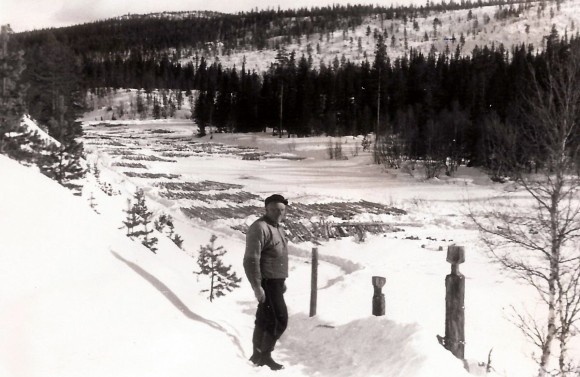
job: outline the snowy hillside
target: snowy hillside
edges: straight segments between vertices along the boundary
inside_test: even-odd
[[[379,15],[370,16],[358,27],[344,31],[340,30],[324,35],[315,34],[308,37],[303,36],[289,44],[281,44],[288,52],[295,51],[297,58],[311,54],[315,68],[322,62],[330,66],[334,59],[343,59],[358,63],[367,59],[372,63],[376,47],[375,33],[384,34],[389,57],[393,59],[409,54],[410,48],[426,54],[433,50],[439,53],[448,52],[455,54],[458,47],[461,55],[470,55],[476,46],[481,47],[503,44],[508,52],[513,45],[533,44],[536,49],[542,49],[545,36],[550,35],[553,25],[560,36],[576,34],[580,25],[580,0],[569,0],[559,4],[539,2],[532,3],[530,8],[518,14],[504,15],[510,7],[488,6],[463,10],[449,11],[442,13],[431,12],[430,16],[417,18],[416,23],[406,22],[400,19],[392,20],[381,20]],[[275,60],[276,51],[273,45],[276,41],[271,41],[272,48],[259,51],[237,51],[225,55],[217,43],[212,49],[213,53],[210,58],[219,60],[223,66],[240,68],[245,59],[247,69],[261,72],[269,68]],[[181,59],[183,63],[191,61],[193,57]]]
[[[93,211],[86,201],[92,182],[88,181],[84,198],[77,197],[32,169],[0,156],[0,168],[3,178],[0,184],[0,226],[3,230],[0,242],[0,376],[124,376],[246,376],[270,374],[268,370],[253,367],[248,362],[254,306],[252,294],[246,282],[235,292],[210,304],[205,293],[200,293],[206,281],[193,275],[196,261],[160,235],[159,251],[155,254],[125,236],[120,221],[126,201],[123,195],[109,196],[95,192],[99,214]],[[289,376],[365,376],[374,375],[397,376],[466,376],[461,363],[438,344],[433,333],[413,321],[400,322],[390,317],[374,318],[366,308],[363,315],[343,309],[338,302],[325,304],[321,318],[308,319],[304,308],[308,289],[309,268],[295,252],[292,258],[292,277],[289,281],[290,328],[281,341],[277,351],[288,369],[276,375]],[[342,293],[355,293],[365,286],[364,292],[358,293],[370,305],[366,278],[356,283],[360,276],[351,282],[334,283],[339,272],[334,264],[324,261],[321,266],[321,286],[334,287],[328,297],[321,290],[321,298],[340,298]],[[199,245],[207,243],[213,231],[193,223],[180,223],[179,230],[186,240],[186,250],[194,254]],[[229,261],[240,272],[243,244],[240,238],[217,232],[229,252]],[[131,184],[127,182],[118,188],[130,193]]]
[[[103,216],[98,216],[80,199],[72,196],[70,192],[36,172],[0,155],[0,167],[4,180],[0,187],[0,225],[3,229],[0,250],[0,320],[3,328],[0,343],[0,375],[5,376],[129,376],[190,375],[195,368],[215,371],[216,375],[224,375],[233,369],[244,367],[243,351],[237,343],[235,330],[208,319],[212,311],[200,302],[202,315],[190,310],[194,293],[183,276],[190,278],[187,269],[178,269],[186,259],[180,251],[166,244],[158,258],[142,246],[130,240]],[[221,363],[223,355],[203,350],[226,349],[232,353],[229,364]]]

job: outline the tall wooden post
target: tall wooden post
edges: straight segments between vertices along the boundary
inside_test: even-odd
[[[317,311],[317,291],[318,269],[318,248],[314,247],[312,250],[312,263],[311,282],[311,286],[310,309],[310,317],[315,316]]]
[[[378,138],[379,131],[380,125],[380,104],[381,98],[380,100],[381,82],[381,68],[379,63],[378,68],[378,82],[377,103],[377,118],[376,122],[375,139],[377,142]]]
[[[386,278],[378,276],[373,276],[372,281],[374,292],[372,303],[372,314],[376,316],[384,316],[386,311],[385,297],[383,293],[382,294],[382,289],[386,283]]]
[[[464,359],[465,337],[465,331],[464,327],[465,319],[464,313],[465,277],[459,271],[459,265],[465,261],[465,254],[464,247],[452,245],[448,247],[447,258],[447,262],[451,263],[451,273],[445,278],[446,294],[445,336],[444,341],[445,348],[452,352],[459,359]]]
[[[280,97],[279,119],[279,138],[282,138],[282,132],[283,112],[283,97],[284,87],[284,83],[282,80],[281,84]]]
[[[7,61],[8,53],[7,48],[9,36],[9,25],[1,25],[1,33],[0,37],[2,42],[2,58],[6,58],[5,59],[3,66],[4,71],[8,70],[7,69]],[[2,97],[1,99],[3,103],[6,98],[7,77],[4,77],[2,81]]]
[[[63,95],[59,95],[57,101],[57,112],[59,116],[58,123],[59,121],[60,135],[60,142],[64,142],[65,125],[64,116],[66,109],[64,102],[64,97]]]

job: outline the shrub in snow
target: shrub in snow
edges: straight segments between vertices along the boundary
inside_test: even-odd
[[[97,206],[96,201],[95,203],[95,198],[92,192],[90,193],[90,197],[88,198],[90,207],[98,214],[99,213],[96,208]]]
[[[103,192],[109,196],[120,195],[120,192],[117,190],[113,189],[112,185],[109,183],[98,180],[99,187]]]
[[[180,248],[182,247],[183,239],[179,235],[175,233],[172,217],[170,215],[162,214],[155,220],[154,225],[155,229],[161,233],[166,235]]]
[[[373,149],[375,163],[382,164],[387,168],[392,169],[399,169],[403,160],[406,158],[407,150],[406,152],[407,147],[406,142],[398,135],[396,135],[387,133],[379,136],[376,140]]]
[[[93,170],[92,172],[96,179],[99,181],[101,172],[98,166],[98,164],[96,161],[93,165]]]
[[[217,247],[215,246],[216,236],[212,234],[209,245],[200,246],[200,252],[198,258],[198,264],[201,271],[193,273],[200,275],[208,275],[210,279],[210,288],[202,291],[203,292],[210,292],[209,299],[211,302],[216,297],[224,296],[226,291],[231,292],[234,288],[238,288],[242,278],[238,278],[235,272],[231,272],[231,266],[224,265],[221,258],[227,251],[221,246]]]
[[[445,163],[442,161],[435,159],[431,159],[429,155],[428,158],[424,161],[423,165],[425,173],[425,178],[427,179],[438,178],[440,175],[445,169]]]
[[[152,212],[149,211],[146,205],[143,191],[139,189],[134,196],[135,201],[126,212],[127,214],[126,220],[122,222],[127,228],[127,236],[133,239],[139,239],[143,245],[150,249],[154,254],[157,250],[156,245],[159,240],[155,237],[149,237],[153,230],[148,228],[151,223]]]
[[[339,140],[333,144],[332,140],[329,140],[329,142],[327,148],[327,152],[329,156],[330,159],[341,160],[346,160],[349,158],[343,154],[342,148],[342,144]]]
[[[106,182],[101,179],[101,172],[99,168],[97,163],[95,162],[93,166],[92,171],[93,175],[94,175],[99,187],[103,192],[109,196],[120,195],[120,191],[113,189],[112,185],[110,183]]]

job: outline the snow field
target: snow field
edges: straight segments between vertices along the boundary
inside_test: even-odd
[[[2,185],[2,198],[13,198],[1,201],[2,227],[10,230],[2,240],[1,263],[2,267],[1,293],[3,310],[0,314],[3,331],[0,343],[1,356],[0,363],[7,376],[86,375],[91,376],[114,375],[123,376],[190,375],[194,371],[213,376],[262,374],[269,372],[249,366],[247,362],[252,316],[255,305],[247,288],[238,290],[222,301],[211,304],[197,292],[201,287],[191,273],[191,259],[160,236],[159,253],[154,255],[142,246],[128,239],[104,211],[98,216],[80,198],[71,196],[68,191],[29,168],[24,168],[2,156],[0,162],[6,181],[19,184]],[[292,343],[293,336],[303,339],[308,328],[302,314],[294,311],[291,321],[297,325],[289,334],[289,343],[280,343],[279,352],[291,364],[285,375],[298,375],[319,365],[320,375],[333,373],[334,360],[352,352],[347,343],[337,348],[332,359],[324,358],[325,363],[316,362],[322,355],[305,358],[303,364],[294,358],[305,345]],[[308,276],[309,270],[303,257],[293,258],[292,274],[304,278]],[[356,334],[362,337],[364,329],[354,326],[341,329],[331,337]],[[321,284],[339,272],[323,264],[321,268]],[[327,348],[328,338],[316,337],[308,340],[319,348]],[[366,353],[357,350],[354,357],[361,365],[368,364]],[[299,284],[291,280],[289,287],[291,291],[300,292]],[[382,368],[373,362],[374,371]],[[120,202],[116,197],[106,197],[114,201]],[[297,299],[305,296],[296,293]]]
[[[178,209],[189,202],[162,199],[152,179],[126,177],[121,171],[132,170],[113,166],[120,158],[105,151],[106,146],[88,145],[89,165],[98,164],[101,181],[110,183],[117,194],[108,197],[90,175],[80,198],[34,171],[1,157],[0,228],[7,232],[0,240],[0,321],[0,371],[9,376],[77,376],[117,376],[264,375],[272,372],[249,365],[255,300],[241,268],[245,237],[229,227],[238,222],[228,219],[212,222],[188,218]],[[316,203],[365,199],[405,209],[408,215],[359,216],[358,220],[394,222],[403,231],[368,237],[363,243],[353,238],[335,239],[320,245],[318,316],[308,319],[310,287],[310,242],[292,245],[287,297],[291,322],[275,353],[287,367],[279,376],[467,376],[462,364],[436,342],[436,335],[444,335],[444,280],[451,267],[445,260],[447,245],[455,243],[466,247],[466,262],[460,268],[466,279],[466,355],[472,374],[478,375],[492,348],[492,365],[497,376],[531,376],[536,369],[530,357],[532,349],[509,320],[509,307],[527,304],[534,310],[534,294],[490,262],[474,228],[465,217],[467,197],[477,204],[488,198],[510,195],[505,185],[493,185],[473,169],[461,168],[456,177],[427,181],[372,165],[368,153],[342,161],[329,161],[323,152],[327,138],[281,139],[262,134],[248,135],[216,134],[213,141],[230,145],[255,142],[263,150],[278,151],[293,140],[296,154],[310,155],[303,161],[275,160],[246,161],[231,156],[175,157],[176,163],[143,160],[148,172],[180,174],[179,181],[213,181],[243,185],[242,190],[264,196],[280,191],[293,202]],[[145,189],[148,207],[156,214],[172,214],[176,232],[184,238],[183,252],[160,234],[157,255],[125,237],[122,222],[127,203],[138,187]],[[212,234],[218,235],[217,243],[229,251],[223,258],[243,279],[239,289],[210,303],[202,289],[208,288],[207,278],[194,275],[199,247],[208,243]],[[166,122],[128,123],[120,128],[87,127],[88,135],[114,131],[119,136],[133,135],[130,146],[139,146],[139,153],[155,156],[158,143],[192,134],[191,126]],[[378,318],[371,315],[372,290],[371,279],[375,275],[386,276],[387,317]],[[149,135],[144,129],[170,128],[175,134]],[[87,205],[92,194],[98,215]]]

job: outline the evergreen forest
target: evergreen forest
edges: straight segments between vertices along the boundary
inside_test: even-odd
[[[387,39],[379,32],[375,37],[374,54],[360,64],[336,57],[330,61],[314,62],[311,56],[286,50],[284,41],[305,34],[321,34],[358,25],[364,17],[373,14],[386,18],[403,18],[411,20],[427,12],[469,8],[486,5],[499,5],[516,13],[532,2],[476,2],[462,1],[417,7],[385,8],[370,6],[342,6],[284,11],[267,10],[229,15],[214,13],[185,13],[162,17],[131,16],[59,29],[51,29],[15,34],[10,38],[12,49],[24,52],[24,72],[21,79],[28,85],[25,101],[30,114],[61,140],[66,135],[79,136],[81,131],[74,119],[83,111],[86,92],[101,93],[103,88],[136,88],[149,92],[160,89],[176,90],[186,94],[195,105],[191,115],[203,136],[209,126],[223,132],[252,132],[270,129],[278,135],[303,137],[323,134],[337,136],[376,134],[375,161],[399,168],[401,159],[451,159],[455,162],[493,168],[493,140],[497,140],[497,126],[526,133],[521,100],[530,89],[532,74],[542,84],[550,64],[568,59],[571,50],[580,48],[578,36],[559,35],[555,28],[546,36],[544,46],[517,45],[507,49],[502,44],[477,47],[469,54],[462,54],[458,45],[443,52],[431,51],[427,53],[412,49],[403,57],[389,58]],[[247,69],[244,62],[240,67],[225,67],[203,55],[209,41],[221,41],[225,49],[244,47],[252,49],[277,48],[276,59],[264,73]],[[65,105],[59,108],[55,103],[57,96],[65,96]],[[524,163],[534,158],[522,150],[521,158]],[[56,126],[59,116],[67,120],[65,128]],[[186,52],[193,57],[186,62],[181,59]]]

